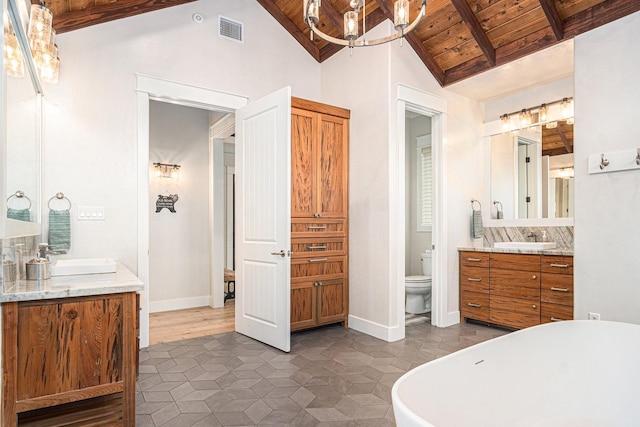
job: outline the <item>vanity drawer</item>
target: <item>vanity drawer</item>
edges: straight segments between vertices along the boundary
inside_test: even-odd
[[[563,256],[543,255],[541,259],[541,271],[545,273],[553,273],[560,274],[573,275],[573,256]]]
[[[489,321],[489,297],[487,294],[463,290],[461,293],[460,307],[460,311],[463,318],[468,318],[485,321]]]
[[[564,305],[544,303],[541,306],[541,323],[548,323],[558,321],[569,320],[573,320],[573,307]]]
[[[498,295],[512,298],[531,299],[539,302],[540,294],[540,274],[537,272],[522,271],[495,269],[492,268],[490,275],[490,289],[491,295]]]
[[[490,321],[502,325],[515,328],[524,328],[540,324],[540,303],[522,299],[512,298],[492,295],[490,298],[490,304],[491,308],[490,315]]]
[[[328,237],[326,238],[320,238],[292,239],[291,244],[293,254],[292,258],[324,256],[332,256],[347,255],[347,243],[346,238],[338,237]]]
[[[485,293],[489,293],[489,269],[473,267],[461,266],[460,283],[462,290]]]
[[[566,305],[567,306],[573,306],[574,297],[573,286],[573,275],[552,274],[544,273],[542,275],[541,298],[542,302]]]
[[[291,238],[327,237],[346,237],[347,233],[347,219],[321,219],[315,220],[296,218],[291,218]]]
[[[330,257],[318,256],[318,257],[294,259],[291,260],[291,283],[299,283],[303,281],[327,280],[329,279],[346,277],[347,269],[347,256]]]
[[[540,272],[540,264],[541,260],[540,255],[507,254],[505,253],[490,253],[490,264],[492,271],[495,269],[516,270],[525,271]]]
[[[489,253],[485,252],[464,251],[460,253],[460,265],[463,267],[489,267]]]

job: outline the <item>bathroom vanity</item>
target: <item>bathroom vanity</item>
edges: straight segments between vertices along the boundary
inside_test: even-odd
[[[501,326],[519,329],[550,322],[573,319],[573,257],[569,251],[563,250],[535,251],[514,251],[491,248],[465,248],[460,250],[460,312],[463,320],[471,319]]]
[[[139,279],[119,263],[115,273],[55,277],[44,281],[19,281],[0,295],[2,314],[2,426],[20,426],[73,425],[118,425],[129,426],[135,424],[135,385],[138,362],[139,332],[139,305],[138,292],[144,289]]]

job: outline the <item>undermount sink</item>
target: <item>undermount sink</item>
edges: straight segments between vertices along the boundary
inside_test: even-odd
[[[497,242],[493,244],[495,248],[510,249],[521,249],[538,250],[542,250],[553,249],[557,247],[555,242]]]
[[[112,273],[116,271],[116,264],[115,260],[108,258],[89,258],[87,259],[67,259],[54,261],[51,265],[51,276],[61,276],[76,275],[93,274]]]

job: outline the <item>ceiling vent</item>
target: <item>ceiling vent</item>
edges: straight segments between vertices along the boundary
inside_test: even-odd
[[[238,42],[243,43],[244,39],[243,23],[219,15],[218,18],[219,38],[220,37],[224,38]]]

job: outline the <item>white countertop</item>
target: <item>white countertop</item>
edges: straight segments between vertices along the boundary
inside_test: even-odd
[[[90,274],[66,276],[58,276],[44,281],[22,280],[5,288],[4,292],[0,296],[0,303],[23,301],[52,299],[117,293],[142,291],[144,287],[142,281],[118,261],[116,272],[103,274]]]
[[[526,249],[505,248],[485,247],[457,247],[458,251],[470,251],[481,252],[502,253],[525,254],[551,255],[566,256],[573,256],[573,249],[560,248],[540,250]]]

